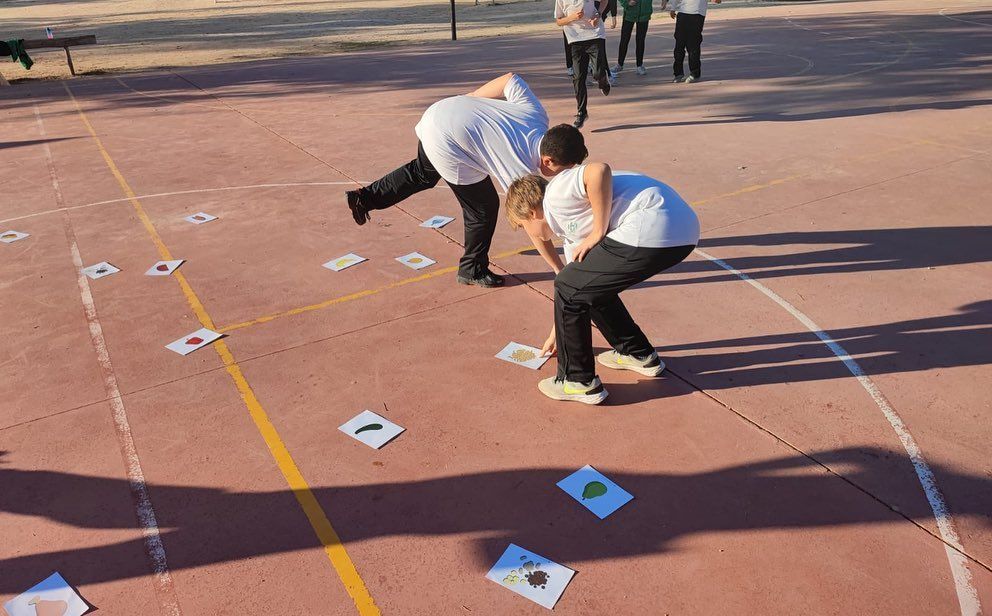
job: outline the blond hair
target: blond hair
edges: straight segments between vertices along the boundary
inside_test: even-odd
[[[535,212],[543,212],[543,202],[547,181],[539,175],[529,174],[514,181],[508,188],[505,203],[505,207],[508,220],[512,228],[516,229],[520,227],[520,221],[532,219]]]

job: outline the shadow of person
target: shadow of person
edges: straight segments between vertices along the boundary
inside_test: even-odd
[[[636,498],[602,523],[554,486],[575,468],[517,468],[408,481],[317,487],[313,491],[347,545],[396,536],[440,537],[463,536],[477,554],[476,573],[483,573],[510,541],[574,567],[586,561],[660,554],[676,548],[676,539],[700,533],[738,533],[762,529],[841,527],[851,525],[904,523],[906,518],[930,522],[933,514],[921,492],[907,495],[899,503],[901,514],[850,486],[865,484],[876,471],[866,460],[893,453],[860,449],[837,449],[816,454],[819,460],[845,468],[845,479],[838,478],[807,457],[797,455],[695,473],[632,473],[599,468]],[[321,549],[291,490],[260,492],[230,492],[217,487],[149,484],[171,569],[178,570],[246,559],[261,555]],[[0,510],[17,515],[40,517],[81,528],[136,528],[126,480],[0,467]],[[53,548],[47,552],[5,556],[0,562],[0,593],[18,593],[54,569],[79,586],[148,575],[140,536],[124,541],[75,549]],[[936,467],[938,478],[951,477],[958,489],[981,497],[950,504],[956,516],[987,516],[992,509],[991,480]],[[911,475],[912,465],[905,457],[897,462]]]

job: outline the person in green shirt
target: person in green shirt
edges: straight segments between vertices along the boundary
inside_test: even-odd
[[[638,75],[644,75],[646,71],[643,65],[644,52],[646,36],[653,9],[652,0],[619,0],[623,8],[623,23],[621,29],[621,35],[618,54],[618,62],[614,69],[614,74],[619,74],[623,69],[632,31],[636,28],[636,71]]]

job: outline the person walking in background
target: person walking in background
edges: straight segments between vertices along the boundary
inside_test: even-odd
[[[554,16],[557,25],[562,27],[570,48],[574,70],[573,83],[577,104],[577,112],[573,126],[580,129],[588,117],[587,105],[588,101],[586,74],[592,66],[593,77],[604,95],[610,94],[611,87],[608,67],[605,58],[605,30],[593,0],[555,0]]]
[[[619,74],[623,69],[632,31],[636,30],[635,48],[636,56],[636,71],[638,75],[643,75],[647,72],[643,65],[643,61],[646,37],[649,23],[653,10],[652,0],[622,0],[623,6],[623,20],[618,55],[618,62],[614,69],[614,74]]]
[[[617,23],[617,17],[618,13],[617,4],[617,0],[606,0],[606,6],[605,10],[600,10],[601,3],[598,1],[594,2],[595,9],[600,12],[604,25],[606,16],[611,16],[611,21],[610,28],[615,30]],[[563,30],[563,35],[565,58],[568,76],[574,77],[573,62],[567,36]],[[608,61],[604,58],[604,63],[608,66]],[[611,71],[610,78],[614,77]]]
[[[676,41],[674,51],[674,83],[682,82],[691,83],[701,80],[701,54],[702,32],[707,10],[708,0],[674,0],[670,12],[671,18],[676,19],[674,37]],[[684,78],[684,62],[687,51],[690,74],[688,78]],[[718,5],[722,0],[713,0]],[[666,7],[663,3],[662,10]]]

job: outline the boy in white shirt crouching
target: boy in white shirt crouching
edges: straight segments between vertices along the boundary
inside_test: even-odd
[[[699,222],[693,210],[671,187],[646,175],[612,170],[605,163],[581,163],[588,156],[580,133],[576,139],[554,138],[561,151],[546,149],[552,140],[546,138],[541,154],[554,176],[549,182],[537,175],[526,175],[510,185],[504,206],[512,226],[524,228],[538,251],[556,273],[554,326],[544,347],[545,354],[558,352],[558,375],[539,382],[539,390],[551,399],[600,404],[608,395],[595,370],[595,361],[609,368],[632,370],[647,376],[659,376],[666,366],[620,300],[618,293],[682,262],[693,250],[699,239]],[[613,349],[594,358],[590,322],[594,322]],[[555,235],[565,240],[567,265],[563,265],[551,241]],[[548,136],[570,127],[563,125],[550,129]]]

